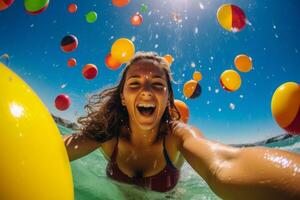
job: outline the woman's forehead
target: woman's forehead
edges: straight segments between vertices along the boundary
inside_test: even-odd
[[[158,64],[152,62],[146,61],[140,61],[130,66],[127,73],[127,78],[131,77],[132,76],[141,76],[139,77],[145,76],[149,76],[160,77],[165,79],[165,73],[163,69],[163,67],[158,66]]]

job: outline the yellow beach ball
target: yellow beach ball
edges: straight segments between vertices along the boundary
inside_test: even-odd
[[[193,78],[195,81],[199,81],[202,80],[202,75],[200,71],[195,71],[193,74]]]
[[[63,142],[62,138],[57,127],[48,111],[39,98],[29,86],[10,69],[0,62],[0,86],[1,90],[0,107],[1,114],[0,115],[1,133],[0,146],[0,175],[1,179],[0,184],[0,199],[13,199],[48,200],[59,199],[70,200],[74,199],[73,188],[73,182],[68,157]]]
[[[241,85],[241,78],[239,74],[236,71],[232,70],[226,70],[221,74],[220,78],[220,82],[222,86],[222,88],[228,91],[233,92],[239,89]]]
[[[135,47],[132,41],[126,38],[121,38],[117,40],[116,40],[112,46],[111,49],[111,54],[114,59],[121,63],[125,63],[127,62],[134,56],[135,52]]]
[[[164,57],[170,65],[173,63],[174,59],[172,55],[168,54],[164,56]]]
[[[249,72],[252,68],[252,58],[244,54],[239,54],[241,55],[236,56],[234,60],[234,64],[239,71],[244,72]]]
[[[275,91],[272,97],[271,106],[272,114],[279,126],[284,129],[288,132],[292,134],[300,134],[300,85],[294,82],[287,82],[278,87]]]

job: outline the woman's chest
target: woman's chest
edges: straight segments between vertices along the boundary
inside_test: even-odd
[[[118,153],[116,157],[116,161],[120,170],[131,177],[139,175],[145,177],[154,175],[160,173],[166,165],[162,144],[155,144],[150,147],[138,148],[132,146],[125,143],[119,142],[118,147]]]

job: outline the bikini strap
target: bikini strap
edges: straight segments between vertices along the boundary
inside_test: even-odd
[[[165,146],[165,137],[167,136],[164,136],[163,139],[163,152],[167,165],[173,167],[171,168],[177,169],[173,164],[169,157],[168,153]]]

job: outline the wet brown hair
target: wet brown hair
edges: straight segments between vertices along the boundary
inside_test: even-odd
[[[87,113],[86,115],[78,118],[78,123],[81,124],[81,132],[91,138],[101,142],[104,142],[118,136],[129,139],[130,138],[129,121],[129,116],[126,107],[122,105],[120,94],[122,93],[128,69],[134,64],[140,61],[144,61],[153,63],[156,66],[163,68],[166,76],[167,85],[169,93],[169,102],[163,115],[161,121],[158,135],[157,136],[157,140],[167,135],[170,129],[170,121],[179,119],[180,115],[174,104],[174,96],[171,83],[172,77],[169,64],[165,58],[159,56],[153,52],[137,52],[133,58],[129,61],[122,72],[121,79],[117,85],[103,90],[98,94],[94,94],[88,99],[88,103],[84,107]]]

